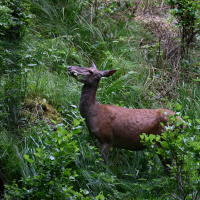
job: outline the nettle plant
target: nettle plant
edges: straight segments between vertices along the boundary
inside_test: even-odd
[[[187,199],[198,200],[200,196],[199,194],[200,192],[200,159],[199,161],[200,153],[200,140],[199,125],[195,127],[192,122],[187,116],[182,119],[188,122],[184,122],[177,118],[180,114],[180,112],[176,112],[175,116],[169,116],[168,122],[166,127],[165,125],[165,132],[163,132],[161,136],[159,135],[152,135],[152,134],[148,136],[144,133],[141,137],[143,143],[147,146],[150,151],[145,154],[148,160],[148,169],[149,176],[158,172],[160,169],[158,165],[156,165],[155,159],[155,155],[162,156],[166,160],[170,160],[173,162],[167,166],[170,168],[170,173],[161,183],[159,179],[152,179],[157,183],[153,183],[157,186],[163,189],[163,195],[175,199]],[[179,111],[182,106],[177,104],[176,105]],[[200,123],[200,119],[196,119],[196,123]]]
[[[78,120],[74,120],[74,127],[72,131],[68,131],[61,126],[57,126],[57,132],[43,130],[37,140],[30,136],[31,143],[35,143],[35,148],[33,144],[32,144],[31,148],[27,148],[27,152],[24,156],[26,163],[24,170],[25,172],[29,172],[17,183],[15,182],[10,186],[6,186],[7,190],[6,195],[6,199],[67,199],[88,199],[88,197],[84,195],[84,191],[74,188],[75,181],[78,174],[76,173],[75,158],[79,153],[79,149],[76,141],[76,135],[81,132],[81,126],[79,126],[81,122],[78,123]]]

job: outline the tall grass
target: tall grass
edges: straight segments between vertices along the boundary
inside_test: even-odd
[[[89,68],[93,59],[99,70],[117,69],[116,74],[109,78],[101,79],[97,93],[97,100],[104,104],[113,104],[130,108],[151,108],[166,107],[169,101],[173,104],[177,102],[183,106],[182,113],[189,116],[193,120],[200,117],[200,92],[198,82],[179,82],[179,88],[175,88],[170,92],[175,94],[171,96],[157,96],[163,90],[160,70],[155,72],[155,66],[149,65],[142,47],[148,44],[154,44],[155,40],[150,32],[146,31],[142,23],[132,20],[128,22],[123,20],[117,20],[107,15],[104,19],[98,18],[96,23],[91,23],[90,18],[90,3],[85,8],[82,1],[66,1],[33,0],[33,11],[36,16],[23,42],[23,46],[20,50],[22,58],[19,62],[23,69],[18,77],[15,73],[2,76],[0,92],[1,96],[1,116],[7,118],[11,116],[6,108],[7,104],[12,105],[12,111],[20,110],[22,103],[26,102],[26,98],[34,98],[39,97],[45,99],[62,114],[63,122],[66,129],[73,130],[73,119],[80,119],[78,107],[82,84],[67,76],[67,65],[77,65]],[[163,180],[163,168],[158,158],[154,158],[159,170],[152,174],[148,173],[147,162],[144,155],[149,152],[132,152],[125,150],[112,149],[109,156],[108,166],[104,166],[100,157],[97,141],[89,135],[87,127],[82,123],[82,133],[74,138],[79,148],[79,155],[74,159],[78,175],[74,187],[89,191],[88,195],[92,200],[101,192],[109,199],[160,199],[165,188],[160,188],[152,178]],[[24,153],[35,154],[30,150],[37,147],[40,142],[41,131],[44,127],[52,132],[57,127],[42,122],[25,126],[20,126],[20,113],[12,113],[11,125],[14,121],[20,127],[18,136],[13,136],[12,132],[5,129],[6,119],[1,122],[1,149],[2,155],[1,163],[6,183],[10,184],[15,179],[19,180],[21,176],[26,176],[34,174],[34,168],[29,168],[23,157]],[[149,8],[151,1],[142,1],[145,7]],[[171,79],[167,77],[164,81],[169,86]],[[156,1],[157,5],[162,1]]]
[[[57,108],[59,107],[62,108],[67,109],[69,105],[77,105],[77,104],[80,94],[81,87],[77,88],[78,85],[75,81],[72,85],[72,83],[70,83],[69,79],[66,73],[56,74],[45,71],[41,72],[37,70],[34,70],[28,74],[30,86],[29,84],[28,92],[29,96],[35,97],[39,96],[39,97],[47,99],[50,104]]]
[[[32,12],[36,14],[36,18],[34,20],[34,30],[38,32],[38,33],[42,33],[47,38],[55,37],[61,34],[62,35],[68,35],[73,28],[71,27],[75,26],[78,15],[79,16],[83,2],[78,0],[79,1],[75,1],[71,0],[66,3],[65,1],[55,1],[55,2],[48,0],[36,0],[32,1]],[[41,24],[43,24],[42,28],[41,29]]]
[[[0,143],[1,161],[2,171],[5,182],[11,184],[12,180],[17,179],[15,180],[20,179],[24,166],[23,155],[22,151],[23,147],[23,140],[22,140],[12,133],[6,130],[1,129],[1,139]]]

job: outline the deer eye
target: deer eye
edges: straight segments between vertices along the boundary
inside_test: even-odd
[[[89,72],[92,76],[93,72],[92,69],[91,71],[90,69]]]

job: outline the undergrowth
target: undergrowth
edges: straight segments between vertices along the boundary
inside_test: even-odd
[[[109,156],[108,166],[103,165],[96,139],[90,136],[84,121],[80,116],[78,109],[80,95],[82,85],[67,76],[67,65],[90,67],[93,60],[99,70],[118,69],[112,77],[101,80],[97,93],[97,101],[103,104],[112,104],[130,108],[168,108],[175,110],[174,105],[181,104],[180,113],[190,119],[190,123],[195,126],[199,134],[200,99],[199,70],[199,41],[197,37],[197,46],[191,50],[190,62],[180,60],[176,51],[176,62],[172,63],[172,59],[166,60],[166,54],[165,44],[176,45],[178,40],[167,36],[167,29],[159,29],[160,25],[146,24],[133,18],[137,11],[144,14],[154,12],[158,7],[163,8],[167,5],[165,1],[142,1],[138,3],[134,1],[129,1],[121,3],[98,1],[98,6],[91,1],[55,1],[47,0],[43,1],[35,0],[30,4],[26,4],[26,10],[21,9],[18,4],[20,12],[32,12],[27,18],[29,26],[25,29],[24,21],[22,35],[18,34],[21,29],[16,30],[20,39],[16,41],[0,40],[0,122],[1,140],[0,144],[2,173],[7,187],[6,194],[8,199],[30,199],[41,198],[61,199],[65,197],[74,199],[169,199],[164,188],[161,183],[168,183],[159,159],[155,155],[153,161],[156,169],[148,173],[149,167],[147,157],[149,151],[133,152],[126,150],[112,149]],[[55,117],[45,116],[47,108],[44,104],[60,114]],[[6,15],[7,24],[11,26],[13,18],[9,9],[3,11]],[[160,38],[158,33],[162,33],[162,41]],[[176,191],[174,185],[170,191]],[[63,143],[65,150],[60,150]],[[166,14],[164,10],[162,10],[162,15]],[[15,29],[12,26],[12,34]],[[57,190],[62,191],[60,195]],[[0,12],[2,7],[0,2]]]

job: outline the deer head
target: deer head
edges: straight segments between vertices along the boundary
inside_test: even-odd
[[[90,85],[92,85],[94,83],[98,83],[100,81],[101,77],[108,77],[114,74],[117,70],[111,70],[99,71],[96,67],[94,62],[90,68],[79,67],[75,66],[68,66],[68,75],[72,76],[73,77],[78,81],[85,84]]]

